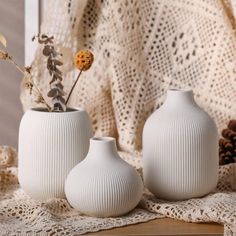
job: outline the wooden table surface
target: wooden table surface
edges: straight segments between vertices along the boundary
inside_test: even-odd
[[[154,220],[144,223],[117,228],[109,230],[101,231],[95,233],[85,234],[88,235],[139,235],[137,236],[146,235],[158,235],[156,236],[164,235],[162,236],[170,235],[174,236],[176,235],[181,236],[179,235],[190,236],[209,236],[207,235],[222,236],[223,234],[223,226],[213,223],[189,223],[168,218],[164,218],[162,219],[158,219]]]

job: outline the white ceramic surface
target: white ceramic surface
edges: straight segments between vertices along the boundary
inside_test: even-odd
[[[86,111],[82,109],[72,110],[68,112],[62,112],[58,113],[54,112],[46,112],[42,110],[28,110],[22,118],[19,131],[19,182],[24,191],[35,200],[45,201],[51,198],[65,198],[64,187],[64,183],[67,175],[72,168],[80,161],[84,159],[88,151],[89,145],[89,140],[92,136],[92,128],[89,117]]]
[[[70,204],[76,209],[85,214],[98,217],[105,217],[122,215],[132,210],[138,203],[140,201],[143,189],[143,184],[141,178],[135,169],[119,157],[116,146],[115,139],[110,137],[105,137],[103,138],[92,138],[90,141],[90,146],[88,154],[86,158],[71,170],[66,180],[65,189],[66,196]]]
[[[149,190],[159,198],[171,200],[182,200],[205,195],[215,188],[218,180],[218,138],[217,129],[213,119],[196,104],[191,90],[168,90],[166,100],[162,106],[149,117],[145,124],[143,134],[144,181]]]

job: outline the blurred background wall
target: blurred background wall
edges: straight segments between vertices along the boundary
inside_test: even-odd
[[[7,145],[12,146],[17,148],[18,130],[20,120],[23,113],[21,104],[19,99],[20,91],[20,85],[22,74],[16,70],[14,66],[6,62],[1,60],[0,63],[0,145]],[[24,65],[24,0],[0,0],[0,32],[7,38],[8,44],[8,49],[9,53],[13,55],[15,59],[20,65]]]

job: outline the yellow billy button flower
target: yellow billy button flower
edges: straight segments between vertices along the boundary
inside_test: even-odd
[[[77,52],[74,58],[74,63],[77,69],[81,70],[79,71],[84,71],[88,70],[91,66],[93,62],[94,58],[93,54],[88,50],[81,50]]]
[[[71,95],[79,79],[82,72],[88,70],[91,66],[94,60],[94,57],[92,53],[88,50],[81,50],[77,52],[74,58],[74,62],[75,66],[79,71],[79,73],[69,93],[65,103],[67,105]]]

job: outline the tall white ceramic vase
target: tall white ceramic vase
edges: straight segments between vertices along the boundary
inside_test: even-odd
[[[64,183],[67,175],[72,168],[86,156],[89,146],[89,140],[92,135],[92,128],[89,117],[86,111],[82,109],[71,109],[66,112],[47,112],[42,109],[33,109],[26,112],[21,120],[19,132],[19,182],[24,191],[35,200],[45,201],[51,198],[65,198],[64,187]]]
[[[217,129],[213,119],[196,104],[191,90],[168,90],[166,100],[162,106],[149,117],[145,124],[143,134],[144,181],[149,190],[159,198],[171,200],[182,200],[202,196],[213,190],[216,186],[218,178],[218,138]]]
[[[143,184],[141,178],[135,169],[119,157],[116,147],[115,139],[110,137],[105,137],[103,138],[92,138],[90,141],[90,146],[88,154],[85,159],[72,169],[67,178],[65,186],[65,190],[66,196],[70,204],[76,209],[85,214],[98,217],[120,216],[132,210],[138,203],[140,201],[143,189]]]

